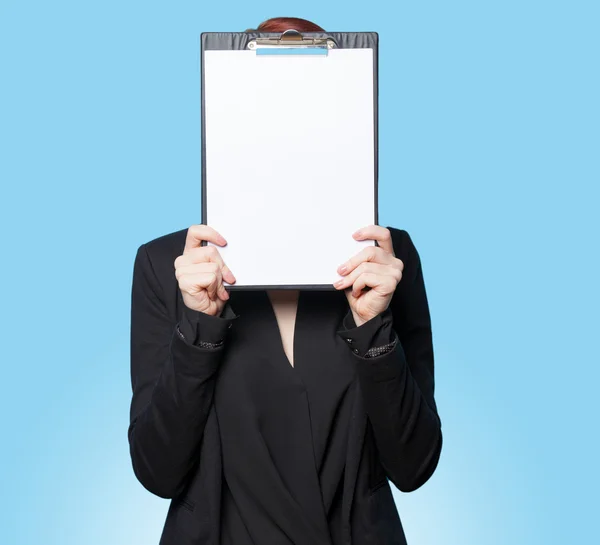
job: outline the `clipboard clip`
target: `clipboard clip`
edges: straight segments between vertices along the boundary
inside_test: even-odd
[[[292,54],[304,54],[327,55],[328,50],[336,47],[336,43],[332,38],[303,36],[298,30],[290,29],[285,31],[278,37],[270,37],[256,38],[249,41],[247,48],[254,51],[258,54],[265,55]]]

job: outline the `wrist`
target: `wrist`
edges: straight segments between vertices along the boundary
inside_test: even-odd
[[[352,315],[357,328],[358,327],[362,325],[368,321],[367,319],[363,319],[352,310]]]

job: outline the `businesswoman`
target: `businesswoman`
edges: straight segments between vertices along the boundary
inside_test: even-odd
[[[160,541],[160,545],[316,545],[407,544],[389,483],[405,493],[417,489],[431,477],[438,463],[442,446],[441,423],[434,398],[434,366],[430,318],[420,257],[407,231],[370,224],[347,236],[377,241],[339,265],[340,280],[328,291],[292,290],[226,290],[223,283],[235,284],[236,279],[217,249],[228,241],[208,225],[195,225],[142,244],[136,254],[133,274],[131,320],[131,373],[133,390],[128,437],[134,474],[147,490],[171,501]],[[265,22],[256,30],[280,32],[292,27],[300,31],[323,30],[302,19],[277,19]],[[202,246],[204,240],[217,246]]]

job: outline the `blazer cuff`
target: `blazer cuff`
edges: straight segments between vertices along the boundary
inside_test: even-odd
[[[391,345],[397,341],[397,336],[393,328],[393,316],[390,306],[388,308],[376,316],[359,326],[357,326],[354,320],[351,309],[349,309],[342,322],[342,327],[335,332],[352,348],[353,352],[359,356],[364,357],[370,349]],[[371,350],[370,354],[377,355],[377,350]]]
[[[224,343],[229,329],[233,326],[233,322],[240,316],[234,312],[228,300],[219,316],[213,316],[200,311],[196,311],[184,305],[180,320],[177,326],[178,332],[183,339],[190,344],[207,348],[217,348]]]

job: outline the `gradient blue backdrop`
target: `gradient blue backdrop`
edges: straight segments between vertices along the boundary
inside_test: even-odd
[[[293,15],[312,19],[329,30],[380,32],[380,224],[408,229],[421,255],[432,314],[436,360],[436,391],[445,439],[440,465],[429,483],[412,494],[394,493],[410,545],[564,545],[598,542],[598,347],[598,189],[599,177],[599,2],[534,0],[394,2],[318,1],[290,2],[114,2],[3,2],[0,7],[2,334],[2,418],[0,543],[10,545],[157,545],[168,503],[146,492],[133,476],[128,451],[130,287],[134,254],[140,243],[200,221],[199,34],[203,31],[240,31],[272,16]]]

